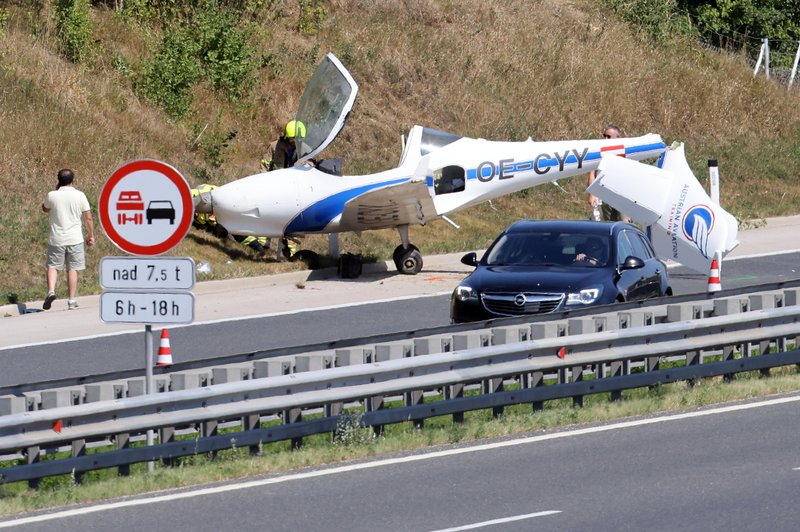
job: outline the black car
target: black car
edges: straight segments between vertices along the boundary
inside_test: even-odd
[[[469,253],[462,258],[462,263],[476,267],[475,271],[462,281],[452,294],[450,315],[453,322],[463,322],[510,316],[531,315],[612,303],[672,295],[666,266],[656,255],[646,235],[636,227],[626,222],[550,221],[521,220],[506,228],[491,245],[479,262],[475,253]]]

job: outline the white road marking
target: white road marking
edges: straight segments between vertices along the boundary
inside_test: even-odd
[[[172,501],[259,487],[293,481],[326,476],[399,464],[410,463],[470,453],[529,444],[661,423],[728,413],[778,405],[800,401],[799,395],[678,414],[628,421],[561,432],[533,436],[472,446],[354,464],[269,478],[159,495],[102,504],[0,522],[0,528],[4,528],[103,511]]]
[[[535,513],[527,514],[502,518],[450,528],[437,530],[432,532],[457,532],[466,530],[470,530],[511,522],[529,519],[561,513],[561,511],[542,511]]]

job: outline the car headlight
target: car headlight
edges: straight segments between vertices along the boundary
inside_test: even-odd
[[[455,290],[455,296],[457,300],[464,302],[468,300],[477,298],[477,294],[475,292],[472,287],[467,286],[463,285],[458,285]]]
[[[577,304],[587,305],[592,304],[597,301],[603,290],[599,287],[594,287],[581,290],[575,293],[568,293],[567,298],[566,305],[579,305]]]

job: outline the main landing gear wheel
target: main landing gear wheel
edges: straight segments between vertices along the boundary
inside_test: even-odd
[[[307,265],[308,269],[313,270],[317,270],[320,266],[320,260],[319,256],[316,252],[309,250],[305,249],[301,249],[295,253],[291,256],[290,261],[294,262],[299,261],[303,261]]]
[[[409,244],[407,248],[401,245],[396,248],[393,254],[393,259],[397,269],[401,274],[413,275],[419,273],[423,267],[423,262],[421,254],[416,246]]]

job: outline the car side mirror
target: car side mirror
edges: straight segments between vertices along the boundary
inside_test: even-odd
[[[645,264],[643,260],[637,257],[633,256],[628,256],[620,267],[620,271],[635,269],[643,268]]]
[[[466,254],[461,258],[461,262],[465,265],[475,267],[478,265],[477,255],[474,251]]]

